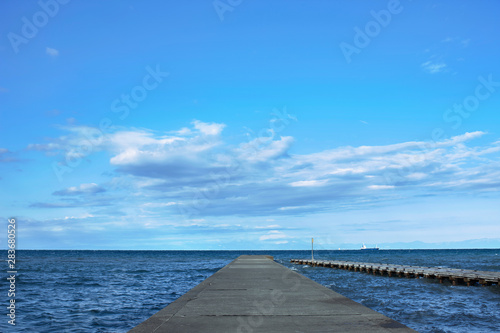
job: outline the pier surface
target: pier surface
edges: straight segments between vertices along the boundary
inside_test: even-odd
[[[415,332],[415,331],[391,319],[333,291],[275,262],[269,256],[245,255],[239,257],[172,303],[133,329],[128,333],[165,332],[173,332],[177,333],[190,332],[245,333],[274,332]]]
[[[370,273],[375,274],[411,278],[417,278],[422,277],[432,279],[438,279],[440,283],[448,279],[453,285],[462,284],[469,286],[478,284],[484,286],[489,286],[495,284],[500,285],[500,272],[490,271],[484,271],[457,269],[442,267],[430,267],[399,265],[376,263],[369,263],[344,261],[310,260],[294,259],[290,259],[291,263],[314,266],[319,266],[343,269]]]

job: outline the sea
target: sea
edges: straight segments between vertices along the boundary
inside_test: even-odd
[[[291,264],[290,259],[310,258],[310,251],[146,251],[18,250],[16,254],[15,326],[8,323],[9,287],[7,268],[1,271],[0,295],[1,309],[0,332],[126,332],[166,306],[242,254],[265,254],[273,256],[275,261],[347,297],[408,326],[419,332],[500,332],[500,287],[495,285],[486,287],[476,286],[455,286],[430,279],[411,279],[373,275],[365,273],[320,267],[313,267]],[[472,249],[468,250],[429,250],[331,251],[327,250],[315,251],[315,260],[342,260],[496,271],[500,271],[500,249]],[[5,259],[8,251],[2,251]]]

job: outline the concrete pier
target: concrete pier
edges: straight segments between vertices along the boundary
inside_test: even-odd
[[[133,329],[128,333],[165,332],[183,333],[188,332],[246,333],[269,332],[404,332],[416,332],[411,329],[385,316],[347,298],[275,262],[269,256],[240,256],[229,264],[169,305]]]
[[[461,284],[469,286],[476,285],[487,286],[496,285],[500,285],[500,272],[490,271],[482,271],[461,269],[457,269],[442,267],[425,267],[419,266],[399,265],[376,263],[369,263],[345,261],[306,260],[298,259],[290,259],[291,263],[314,266],[337,268],[381,275],[394,276],[410,278],[419,278],[438,279],[441,284],[445,280],[449,281],[454,285]]]

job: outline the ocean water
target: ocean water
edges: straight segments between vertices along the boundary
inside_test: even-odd
[[[426,279],[411,279],[377,276],[364,273],[326,268],[289,264],[291,258],[310,258],[310,251],[37,251],[21,250],[16,253],[18,275],[16,283],[16,327],[7,324],[8,287],[6,269],[1,271],[0,296],[2,315],[0,322],[0,332],[126,332],[166,306],[241,254],[270,254],[278,262],[312,279],[321,284],[420,332],[500,332],[500,286],[480,287],[453,286]],[[426,266],[439,266],[468,269],[500,271],[500,249],[486,250],[395,250],[367,251],[315,251],[315,259],[322,260],[332,259]]]

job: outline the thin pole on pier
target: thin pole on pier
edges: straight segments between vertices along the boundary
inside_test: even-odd
[[[312,240],[312,249],[311,252],[313,262],[314,260],[314,255],[313,251],[315,251],[313,249],[314,245],[313,247],[314,241],[313,237]]]

